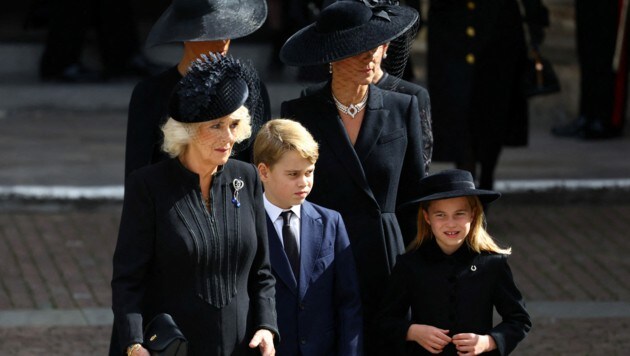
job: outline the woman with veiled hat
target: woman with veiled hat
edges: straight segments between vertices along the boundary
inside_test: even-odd
[[[226,55],[232,40],[249,35],[261,27],[267,17],[267,5],[265,0],[173,0],[171,4],[163,13],[151,29],[146,42],[146,47],[153,47],[168,44],[181,44],[183,51],[180,61],[174,66],[160,74],[139,82],[134,89],[130,100],[127,127],[125,159],[125,177],[138,168],[167,159],[168,155],[161,150],[163,137],[160,127],[166,122],[168,110],[167,103],[173,89],[186,73],[191,64],[203,55],[211,52]],[[261,81],[261,97],[263,101],[264,122],[271,118],[269,100],[266,88]],[[250,161],[250,150],[243,150],[236,158]]]
[[[123,210],[113,263],[112,298],[118,341],[111,344],[110,355],[148,355],[143,339],[143,328],[157,313],[169,313],[188,341],[188,356],[274,354],[273,337],[278,334],[276,325],[274,279],[270,268],[265,217],[260,181],[253,165],[229,158],[231,153],[239,148],[238,144],[251,135],[251,121],[260,120],[260,102],[255,71],[250,67],[230,57],[210,55],[194,63],[188,73],[177,85],[169,102],[169,120],[163,125],[164,139],[163,149],[172,158],[134,171],[126,180]]]
[[[294,34],[285,44],[280,53],[281,60],[290,65],[310,65],[330,63],[331,79],[324,87],[310,95],[282,103],[281,112],[283,117],[292,118],[303,124],[321,145],[314,188],[310,197],[313,202],[340,212],[344,219],[357,265],[364,309],[366,354],[380,354],[378,335],[373,333],[371,323],[381,298],[386,281],[397,256],[404,251],[402,235],[396,214],[397,207],[417,197],[417,183],[424,175],[423,148],[417,100],[414,96],[382,90],[371,84],[375,69],[375,57],[383,51],[384,45],[401,34],[414,24],[418,16],[416,11],[404,6],[387,6],[370,8],[356,1],[341,1],[326,7],[320,14],[317,21]]]

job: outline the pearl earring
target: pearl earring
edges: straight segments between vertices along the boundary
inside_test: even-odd
[[[329,63],[329,73],[332,74],[333,72],[333,68],[332,63]]]

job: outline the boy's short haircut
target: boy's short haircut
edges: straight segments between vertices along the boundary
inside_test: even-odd
[[[253,148],[253,161],[255,165],[263,163],[270,167],[276,164],[286,152],[293,151],[297,152],[300,156],[306,159],[314,165],[317,160],[319,155],[318,144],[307,130],[299,123],[295,121],[287,119],[273,119],[264,124],[259,131],[256,136]]]

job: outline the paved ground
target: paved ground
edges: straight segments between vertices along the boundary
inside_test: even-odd
[[[43,85],[36,80],[35,69],[42,44],[27,41],[4,43],[0,40],[0,180],[0,355],[106,355],[111,325],[110,297],[111,259],[119,221],[127,103],[135,81],[123,81],[99,85]],[[553,124],[576,116],[577,82],[571,0],[549,0],[553,25],[543,50],[555,63],[563,88],[563,93],[531,100],[530,144],[526,148],[506,148],[499,164],[497,189],[507,194],[492,207],[489,218],[490,231],[497,239],[513,247],[511,266],[534,319],[534,329],[514,355],[626,355],[630,345],[630,246],[628,240],[630,221],[630,131],[621,139],[589,142],[553,138],[548,131]],[[295,96],[303,84],[291,81],[293,71],[287,70],[280,78],[264,72],[272,98],[272,112],[277,113],[281,101]],[[268,45],[236,43],[232,51],[241,57],[264,58],[269,52]],[[417,73],[423,78],[423,49],[421,40],[414,52]],[[167,48],[151,54],[169,61],[177,58],[178,49]],[[450,165],[437,162],[431,170],[436,171]]]

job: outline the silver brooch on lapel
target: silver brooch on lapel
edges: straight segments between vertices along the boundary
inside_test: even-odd
[[[239,195],[239,191],[244,187],[244,182],[240,179],[236,178],[238,179],[234,179],[232,183],[234,190],[232,201],[232,202],[237,208],[240,207]]]
[[[477,270],[477,267],[474,265],[471,265],[470,269],[473,273],[474,272]]]

